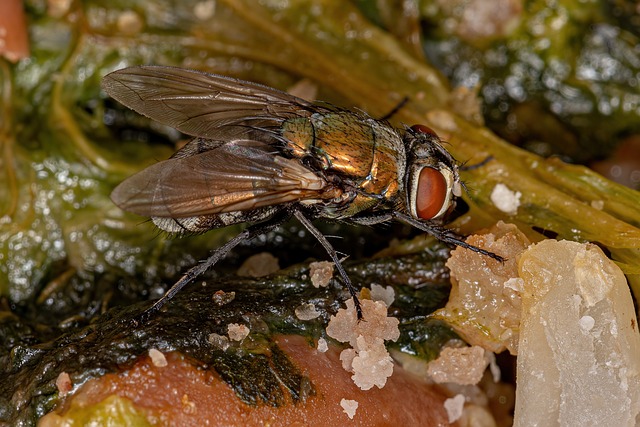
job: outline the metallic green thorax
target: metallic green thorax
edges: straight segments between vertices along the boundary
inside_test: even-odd
[[[403,181],[406,157],[404,145],[399,135],[391,128],[371,118],[353,112],[340,111],[328,113],[316,113],[306,118],[291,119],[283,122],[282,133],[288,144],[286,149],[295,157],[312,162],[313,166],[324,172],[330,182],[335,179],[346,190],[338,202],[325,206],[324,215],[335,218],[346,218],[368,209],[376,205],[395,206],[405,198],[400,196],[404,190]]]

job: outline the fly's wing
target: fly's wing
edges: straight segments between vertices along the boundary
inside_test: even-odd
[[[254,209],[260,207],[305,200],[331,198],[337,196],[324,180],[296,161],[273,154],[265,144],[255,141],[234,141],[214,149],[190,156],[162,161],[151,166],[126,180],[113,190],[111,197],[115,204],[127,211],[144,216],[178,218]]]
[[[263,123],[265,118],[277,122],[294,117],[307,116],[323,108],[284,92],[258,84],[227,77],[182,68],[158,66],[140,66],[118,70],[103,77],[102,86],[106,93],[126,106],[152,119],[175,128],[186,134],[202,137],[216,139],[218,129],[223,126],[259,118]]]

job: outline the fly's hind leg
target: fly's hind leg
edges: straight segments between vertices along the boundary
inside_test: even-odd
[[[204,273],[222,259],[235,247],[242,242],[250,240],[258,235],[263,234],[276,228],[290,218],[291,214],[288,209],[284,209],[267,221],[250,226],[223,245],[215,250],[207,259],[201,262],[187,271],[165,294],[150,307],[144,311],[133,323],[143,322],[156,313],[182,289],[188,284]]]
[[[356,291],[351,282],[334,248],[322,233],[313,225],[311,221],[304,216],[299,210],[295,210],[294,215],[300,222],[321,244],[323,246],[334,263],[354,302],[358,320],[363,318],[361,306]]]

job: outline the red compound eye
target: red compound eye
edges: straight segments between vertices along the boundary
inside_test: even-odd
[[[437,138],[438,138],[438,136],[436,132],[432,129],[425,125],[419,124],[417,124],[410,127],[413,131],[433,136]]]
[[[416,197],[416,213],[419,218],[427,220],[434,218],[441,210],[447,198],[448,189],[446,180],[442,173],[430,167],[424,167],[420,172],[417,186]]]

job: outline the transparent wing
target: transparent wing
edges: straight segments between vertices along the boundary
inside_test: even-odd
[[[272,120],[276,122],[292,117],[307,116],[323,108],[281,91],[258,84],[227,77],[182,68],[158,66],[140,66],[118,70],[103,77],[102,87],[105,92],[126,106],[152,119],[175,128],[186,134],[208,138],[216,138],[218,128],[230,124],[237,124],[243,120],[259,118]]]
[[[145,216],[178,218],[227,212],[251,210],[259,207],[310,199],[328,199],[336,196],[333,189],[321,178],[295,160],[287,159],[270,152],[268,145],[255,141],[235,141],[214,149],[190,156],[162,161],[153,165],[124,181],[112,192],[111,197],[115,204],[127,211]]]

